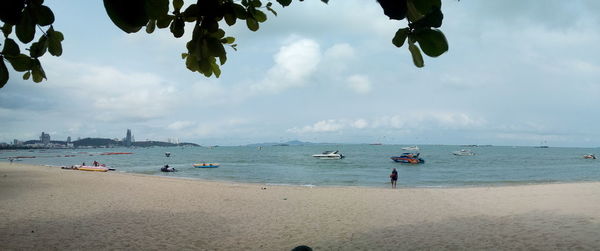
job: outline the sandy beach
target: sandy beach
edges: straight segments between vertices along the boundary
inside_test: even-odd
[[[403,250],[526,249],[530,250],[575,249],[600,249],[600,182],[583,183],[464,188],[399,189],[351,187],[312,187],[272,186],[180,179],[115,172],[102,173],[68,170],[52,167],[0,163],[0,249],[7,250],[55,249],[62,250],[149,249],[186,250],[289,250],[299,245],[307,245],[316,250]]]

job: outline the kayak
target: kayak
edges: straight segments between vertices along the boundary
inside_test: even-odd
[[[220,166],[218,163],[202,163],[200,164],[193,164],[194,167],[199,168],[216,168]]]
[[[87,166],[77,166],[76,168],[77,170],[88,171],[106,172],[110,169],[105,167]]]

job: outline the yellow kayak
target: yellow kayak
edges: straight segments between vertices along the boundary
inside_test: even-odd
[[[104,167],[86,166],[80,166],[76,168],[78,169],[76,170],[89,171],[106,172],[109,170],[108,168]]]

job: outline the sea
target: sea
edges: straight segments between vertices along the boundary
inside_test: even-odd
[[[33,150],[9,150],[0,151],[0,161],[8,162],[8,157],[24,156],[14,163],[56,166],[68,166],[85,163],[91,165],[94,160],[122,172],[192,179],[263,184],[268,185],[389,187],[389,175],[395,167],[399,173],[398,187],[459,187],[515,185],[526,184],[600,181],[600,159],[583,159],[584,154],[598,154],[600,148],[574,148],[556,147],[542,148],[532,147],[486,146],[420,145],[420,157],[425,160],[425,164],[403,164],[393,162],[389,157],[401,155],[403,145],[335,144],[315,144],[317,145],[265,146],[172,147],[131,148],[55,149]],[[327,150],[338,150],[347,157],[343,159],[317,159],[310,156]],[[220,163],[219,168],[196,168],[191,165],[197,163]],[[456,156],[451,153],[462,149],[468,149],[476,154],[472,156]],[[179,171],[164,174],[159,169],[167,164]],[[133,154],[105,155],[113,152],[125,152]],[[166,157],[166,152],[170,152],[170,157]]]

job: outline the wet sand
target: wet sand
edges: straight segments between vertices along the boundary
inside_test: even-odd
[[[64,170],[54,167],[37,166],[0,162],[0,249],[7,250],[39,249],[80,250],[130,249],[261,250],[289,250],[298,245],[307,245],[316,250],[376,250],[431,249],[435,250],[528,249],[544,250],[561,249],[600,249],[600,182],[490,187],[458,188],[404,189],[350,187],[312,187],[274,186],[181,179],[112,172],[105,173]]]

